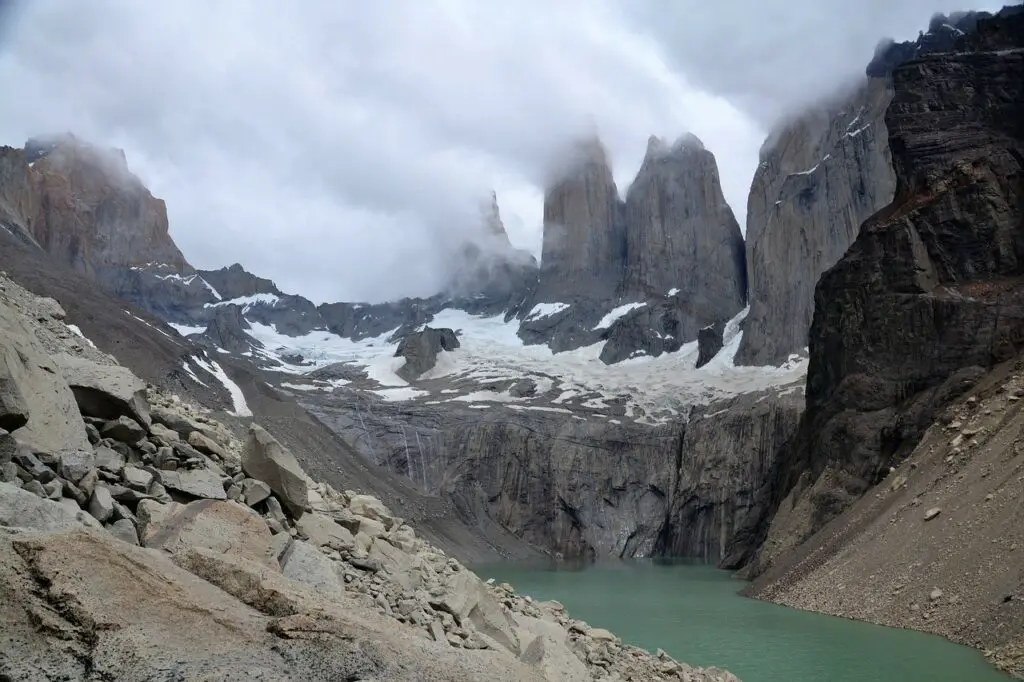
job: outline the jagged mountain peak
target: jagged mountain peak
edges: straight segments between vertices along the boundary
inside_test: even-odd
[[[482,223],[485,230],[485,234],[502,238],[507,241],[508,236],[501,217],[496,191],[492,191],[490,196],[481,203],[481,211]]]

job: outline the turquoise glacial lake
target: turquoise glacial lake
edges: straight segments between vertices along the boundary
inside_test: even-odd
[[[575,618],[612,630],[626,642],[652,650],[661,648],[679,660],[695,666],[715,666],[729,670],[746,682],[1006,682],[1011,679],[990,666],[979,651],[918,632],[889,628],[787,608],[739,596],[744,584],[714,567],[678,562],[650,561],[611,561],[581,565],[559,564],[505,564],[474,567],[482,578],[512,583],[519,594],[561,601]]]

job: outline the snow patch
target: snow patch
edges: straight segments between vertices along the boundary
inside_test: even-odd
[[[167,323],[170,327],[174,329],[183,336],[187,336],[195,334],[201,334],[206,331],[206,327],[191,326],[187,325],[172,323]]]
[[[386,401],[391,402],[399,402],[411,400],[423,396],[429,395],[429,392],[406,386],[405,387],[382,389],[372,391],[381,397]]]
[[[807,170],[794,173],[789,175],[808,175],[812,174],[826,161],[831,158],[831,153],[825,155],[818,164]]]
[[[94,349],[97,348],[93,342],[88,338],[84,334],[80,328],[76,325],[72,324],[66,324],[67,328],[73,333],[85,341],[88,346]]]
[[[258,304],[273,305],[277,304],[281,300],[278,296],[274,294],[259,293],[227,300],[219,300],[214,303],[206,303],[203,307],[208,308],[218,307],[232,304],[239,305],[245,311]]]
[[[200,277],[199,280],[202,285],[219,301],[223,301],[223,298],[215,288],[207,282],[204,278]]]
[[[557,303],[539,303],[535,305],[525,319],[527,321],[539,319],[553,315],[562,312],[571,306],[568,304],[556,302]]]
[[[188,375],[191,378],[197,383],[207,388],[210,388],[207,384],[200,380],[188,364],[186,359],[182,364],[185,371]]]
[[[192,359],[197,365],[215,377],[224,387],[229,393],[233,406],[233,415],[240,417],[250,417],[254,415],[249,408],[245,400],[244,394],[239,386],[234,382],[230,378],[219,364],[215,361],[211,360],[208,362],[197,356],[193,356]]]
[[[593,329],[595,331],[609,327],[619,319],[635,309],[648,305],[644,302],[634,302],[621,305],[613,309],[604,316]],[[678,291],[677,288],[672,291]]]

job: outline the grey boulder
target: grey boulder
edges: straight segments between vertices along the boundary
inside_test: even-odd
[[[79,357],[61,353],[54,358],[65,380],[71,388],[82,414],[103,419],[112,420],[125,415],[148,427],[151,421],[145,383],[125,367],[117,365],[104,365]]]
[[[266,482],[294,518],[300,518],[308,505],[308,492],[304,473],[294,456],[263,428],[256,424],[251,424],[249,432],[249,436],[242,453],[242,468],[246,475],[252,478]]]

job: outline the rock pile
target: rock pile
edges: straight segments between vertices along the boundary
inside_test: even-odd
[[[517,596],[510,586],[487,584],[451,557],[417,537],[414,530],[372,496],[337,490],[308,478],[292,454],[261,426],[251,423],[241,438],[202,410],[144,384],[123,367],[75,355],[58,356],[57,392],[74,397],[61,423],[75,421],[85,437],[78,443],[73,429],[67,447],[40,447],[34,435],[46,430],[53,411],[30,411],[19,398],[33,391],[33,372],[12,371],[10,345],[0,370],[0,422],[12,428],[0,432],[0,568],[0,593],[21,595],[0,608],[0,620],[35,633],[0,645],[0,668],[29,679],[56,670],[63,679],[85,679],[85,669],[102,670],[113,679],[146,679],[168,672],[166,657],[176,658],[177,674],[276,678],[333,679],[361,669],[359,679],[407,679],[411,670],[427,679],[586,680],[736,680],[727,672],[691,668],[669,658],[623,644],[613,634],[571,619],[559,604]],[[228,640],[185,647],[184,635],[167,638],[160,653],[146,644],[168,627],[167,604],[179,604],[191,616],[178,627],[197,631],[237,619],[235,628],[259,654],[215,654]],[[125,581],[115,574],[128,565],[139,596],[129,609],[135,618],[109,624],[106,586]],[[2,318],[6,341],[33,346],[14,325],[32,326],[8,307]],[[70,641],[86,648],[66,660],[41,655],[48,650],[70,651]],[[356,666],[348,648],[362,639],[358,652],[374,661]],[[391,648],[387,662],[366,653],[366,647]],[[35,579],[37,589],[21,589],[18,581]],[[247,668],[230,667],[236,657],[245,657]],[[120,659],[130,660],[131,674],[118,667]],[[145,591],[141,586],[155,574],[161,577]],[[287,642],[303,653],[283,654]],[[301,648],[304,642],[317,644],[316,651]]]

